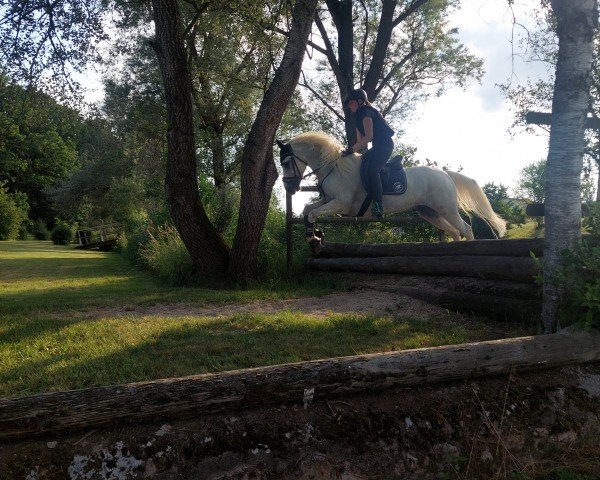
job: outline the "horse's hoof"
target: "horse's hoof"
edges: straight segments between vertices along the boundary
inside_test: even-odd
[[[313,237],[313,239],[309,241],[309,246],[311,250],[311,252],[317,255],[319,254],[322,249],[322,245],[320,240],[317,238]]]
[[[325,239],[323,231],[319,229],[315,229],[314,234],[314,236],[318,238],[323,245],[324,243]]]

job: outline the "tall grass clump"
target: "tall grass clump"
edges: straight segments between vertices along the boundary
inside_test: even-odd
[[[192,261],[176,229],[170,225],[165,225],[160,227],[155,228],[154,231],[148,232],[148,240],[139,250],[140,257],[147,266],[157,274],[157,276],[171,285],[182,285],[193,281],[193,266]]]

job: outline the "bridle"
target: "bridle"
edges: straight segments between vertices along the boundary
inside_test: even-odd
[[[308,162],[296,154],[294,152],[290,143],[284,144],[280,144],[278,140],[278,144],[280,147],[280,163],[283,168],[284,161],[288,158],[292,156],[292,162],[293,176],[284,176],[282,179],[285,187],[289,186],[293,188],[299,187],[301,181],[314,175],[326,165],[324,164],[317,168],[311,170],[308,174],[302,175],[299,168],[298,169],[297,161],[309,166]],[[333,172],[333,167],[323,179],[320,183],[317,180],[317,188],[322,194],[322,186],[326,178]]]

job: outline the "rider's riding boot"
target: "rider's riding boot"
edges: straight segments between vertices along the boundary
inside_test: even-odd
[[[373,216],[377,218],[381,218],[383,214],[383,207],[382,203],[374,200],[371,206],[371,212]]]

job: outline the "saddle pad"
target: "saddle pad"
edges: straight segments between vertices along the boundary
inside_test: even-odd
[[[406,193],[407,185],[406,173],[402,164],[402,156],[396,156],[387,162],[380,174],[384,195],[400,195]],[[366,171],[367,173],[367,163],[362,159],[360,171],[362,184],[366,191],[370,192]]]
[[[387,175],[387,179],[384,178],[385,171],[381,173],[383,190],[384,195],[400,195],[405,193],[407,189],[407,184],[406,173],[403,167],[400,169],[390,169]]]

